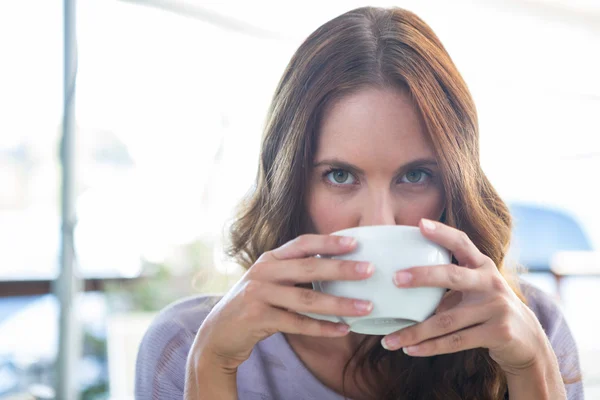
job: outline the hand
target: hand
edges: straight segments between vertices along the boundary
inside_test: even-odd
[[[517,374],[535,364],[542,355],[546,356],[549,345],[542,327],[533,312],[516,296],[491,259],[480,252],[465,233],[438,222],[421,220],[420,227],[422,234],[427,238],[450,250],[459,264],[415,267],[397,272],[393,280],[398,287],[443,287],[451,290],[443,300],[435,315],[420,323],[386,336],[382,341],[382,345],[389,350],[404,348],[405,353],[412,356],[428,356],[451,353],[477,348],[488,348],[491,357],[507,373]]]
[[[296,313],[301,312],[345,316],[367,316],[373,308],[371,302],[327,295],[307,288],[296,287],[295,284],[321,280],[361,280],[372,276],[373,268],[370,263],[311,257],[317,254],[337,255],[352,251],[356,246],[356,239],[325,235],[303,235],[274,250],[264,253],[259,259],[213,309],[200,328],[191,351],[191,357],[199,358],[195,362],[206,356],[222,368],[233,371],[249,357],[256,343],[277,332],[329,337],[344,336],[349,330],[347,325],[318,320]]]

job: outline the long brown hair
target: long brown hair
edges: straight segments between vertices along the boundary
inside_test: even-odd
[[[324,24],[307,38],[292,57],[275,92],[266,121],[256,185],[249,197],[241,204],[240,213],[231,228],[231,246],[229,254],[247,269],[266,251],[273,249],[310,230],[311,224],[306,211],[304,195],[315,153],[320,122],[327,107],[335,100],[367,87],[392,88],[407,90],[421,114],[440,166],[446,201],[444,222],[465,232],[479,249],[493,260],[521,299],[525,299],[514,280],[504,270],[503,263],[510,241],[511,221],[508,209],[482,171],[479,159],[478,123],[475,107],[467,87],[447,52],[431,28],[413,13],[399,8],[387,9],[367,7],[350,11]],[[388,352],[382,348],[377,337],[367,337],[343,370],[344,380],[351,361],[356,381],[364,393],[375,399],[503,399],[507,392],[506,377],[485,348],[426,358],[412,358],[401,352]]]

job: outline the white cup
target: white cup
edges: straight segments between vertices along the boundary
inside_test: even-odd
[[[370,315],[355,317],[342,317],[309,313],[304,314],[317,319],[349,324],[351,331],[362,334],[386,335],[425,320],[432,315],[442,299],[446,289],[433,287],[399,288],[393,284],[393,276],[396,271],[413,267],[446,264],[451,262],[450,252],[442,247],[425,238],[417,227],[384,225],[351,228],[332,233],[334,235],[356,237],[358,244],[354,252],[328,258],[371,262],[375,268],[373,275],[367,279],[358,281],[313,281],[313,289],[336,296],[370,300],[374,306]]]

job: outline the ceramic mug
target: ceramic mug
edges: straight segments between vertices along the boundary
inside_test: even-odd
[[[353,237],[357,239],[357,247],[353,252],[338,256],[318,256],[326,258],[371,262],[375,268],[373,275],[365,280],[355,281],[313,281],[313,289],[335,296],[369,300],[373,303],[373,310],[368,316],[344,317],[306,313],[302,314],[318,319],[349,324],[351,331],[362,334],[386,335],[425,320],[432,315],[442,299],[446,289],[433,287],[399,288],[393,284],[393,276],[396,271],[413,267],[446,264],[451,264],[451,256],[449,251],[424,237],[418,227],[394,225],[382,225],[351,228],[332,233],[334,235]]]

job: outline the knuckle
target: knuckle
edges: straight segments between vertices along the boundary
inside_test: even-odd
[[[417,333],[416,329],[404,329],[399,334],[402,341],[406,341],[408,343],[415,343],[417,340]]]
[[[505,283],[504,279],[501,275],[497,274],[494,274],[491,279],[490,281],[490,285],[493,291],[501,291],[505,289]]]
[[[512,326],[508,321],[503,321],[505,322],[500,323],[496,331],[501,341],[506,342],[512,340],[514,336],[513,334],[514,330]]]
[[[507,301],[502,298],[497,303],[497,307],[498,311],[503,318],[505,318],[512,313],[513,309],[511,304]]]
[[[299,236],[292,241],[295,246],[303,250],[307,249],[311,242],[312,237],[313,236],[309,234],[305,234]]]
[[[466,248],[470,246],[471,242],[470,238],[469,237],[466,233],[461,231],[458,235],[456,242],[457,247],[462,248]]]
[[[311,278],[315,276],[318,270],[318,266],[315,261],[318,259],[307,258],[302,261],[302,270],[306,277]]]
[[[250,298],[247,300],[251,300],[249,299],[257,297],[258,293],[260,293],[262,286],[262,282],[254,279],[250,279],[246,284],[243,290],[243,294],[245,298]]]
[[[450,335],[448,339],[448,345],[451,350],[455,351],[461,349],[463,344],[463,336],[459,333],[455,333],[451,335]]]
[[[488,256],[482,253],[483,258],[482,256],[483,264],[486,265],[496,265],[494,261]]]
[[[268,267],[268,263],[265,261],[260,261],[260,258],[259,261],[258,261],[251,266],[248,271],[248,275],[252,278],[257,277],[263,275],[263,274]]]
[[[446,331],[450,329],[454,324],[454,318],[450,315],[446,313],[442,314],[439,314],[437,320],[436,318],[436,323],[437,327],[444,331]]]
[[[299,293],[299,302],[304,305],[306,306],[310,306],[312,305],[316,302],[318,298],[318,294],[316,291],[307,289],[301,289]]]
[[[267,261],[265,260],[273,259],[273,250],[269,250],[261,254],[257,260],[255,264],[263,262]]]
[[[337,266],[338,272],[340,277],[353,277],[356,275],[356,271],[355,267],[357,264],[357,262],[353,261],[337,260]]]
[[[460,283],[463,279],[464,272],[462,268],[464,268],[453,264],[449,267],[448,274],[448,278],[451,284],[455,285]]]
[[[413,276],[413,280],[425,281],[429,280],[432,277],[433,273],[433,268],[431,267],[424,267],[422,268],[414,268],[410,271]]]

